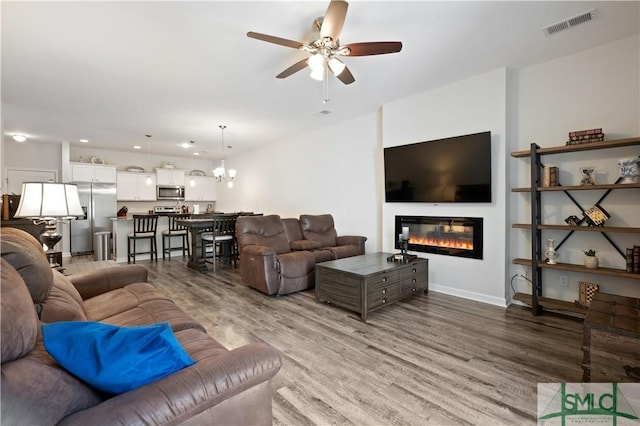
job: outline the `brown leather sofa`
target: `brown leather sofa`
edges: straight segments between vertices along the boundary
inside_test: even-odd
[[[278,351],[263,343],[249,344],[229,351],[207,334],[203,327],[147,282],[147,269],[141,265],[130,265],[103,269],[67,277],[51,269],[38,241],[24,231],[4,227],[0,236],[2,254],[1,275],[2,341],[1,416],[3,425],[78,425],[189,424],[200,425],[227,424],[248,425],[272,423],[271,379],[280,369],[281,359]],[[70,321],[98,321],[120,326],[147,325],[159,322],[169,322],[178,341],[196,363],[171,375],[133,390],[114,396],[101,393],[63,369],[44,349],[40,325],[45,322]]]
[[[249,286],[269,295],[290,293],[315,288],[315,263],[364,254],[367,237],[359,236],[337,236],[332,215],[301,215],[299,219],[291,218],[282,219],[277,215],[239,217],[236,223],[236,232],[240,257],[240,270],[243,281]]]

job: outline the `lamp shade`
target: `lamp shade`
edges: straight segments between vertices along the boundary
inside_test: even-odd
[[[73,218],[85,215],[81,206],[76,185],[72,184],[45,182],[28,182],[23,184],[20,202],[15,217],[22,218]]]

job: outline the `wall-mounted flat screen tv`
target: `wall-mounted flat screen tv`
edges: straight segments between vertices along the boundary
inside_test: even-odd
[[[420,202],[443,203],[455,202],[468,203],[491,203],[491,131],[478,133],[399,146],[384,148],[385,192],[387,202]]]

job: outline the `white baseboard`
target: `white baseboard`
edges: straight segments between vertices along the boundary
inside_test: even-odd
[[[433,291],[450,295],[462,298],[481,302],[502,307],[507,307],[506,299],[487,295],[483,294],[440,285],[429,283],[429,291]]]

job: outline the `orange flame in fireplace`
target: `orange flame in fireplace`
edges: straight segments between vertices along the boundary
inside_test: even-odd
[[[453,238],[442,238],[422,237],[418,237],[410,236],[408,243],[410,244],[427,245],[441,247],[460,249],[469,250],[473,250],[473,242],[468,240]]]

